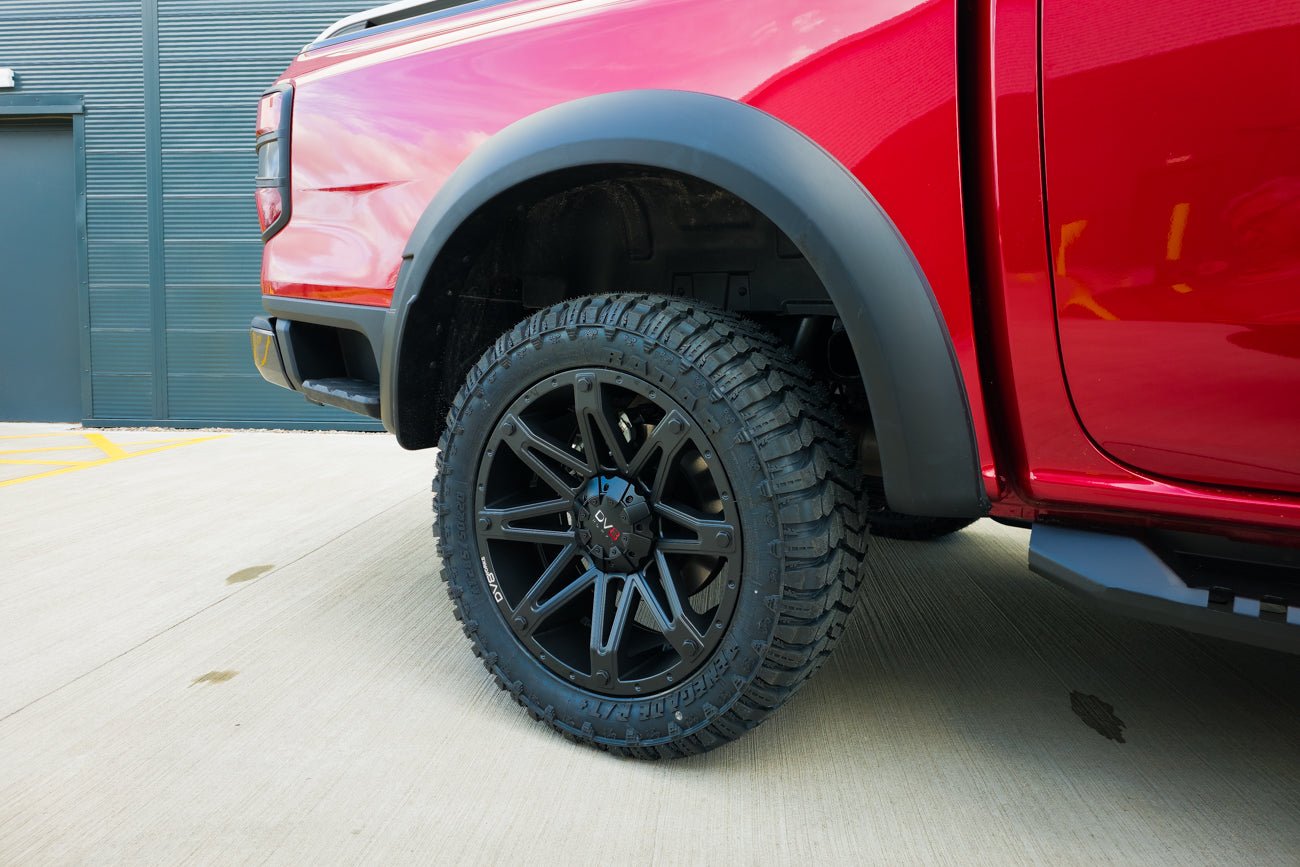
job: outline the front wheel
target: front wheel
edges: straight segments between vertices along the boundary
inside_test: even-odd
[[[571,738],[636,757],[657,758],[702,752],[742,735],[784,703],[826,658],[854,602],[865,531],[857,507],[862,494],[848,442],[825,394],[774,338],[729,313],[652,295],[619,295],[578,299],[541,311],[505,334],[473,367],[449,414],[435,481],[435,531],[449,593],[472,645],[498,683],[534,716]]]

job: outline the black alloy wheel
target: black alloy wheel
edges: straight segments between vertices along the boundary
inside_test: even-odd
[[[534,717],[575,740],[633,757],[658,758],[699,753],[738,737],[759,724],[794,694],[828,656],[856,599],[865,537],[862,485],[844,427],[824,390],[777,339],[732,313],[648,294],[577,298],[536,313],[501,336],[472,368],[447,417],[434,484],[435,527],[443,579],[474,650],[497,681]]]
[[[604,369],[582,367],[553,375],[522,394],[504,413],[483,453],[475,501],[477,545],[493,595],[517,640],[551,671],[597,695],[636,697],[683,682],[707,660],[721,638],[735,606],[741,571],[741,547],[731,489],[707,437],[676,402],[637,376]]]

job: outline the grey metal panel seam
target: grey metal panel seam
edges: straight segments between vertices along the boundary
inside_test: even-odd
[[[83,422],[93,413],[93,383],[91,373],[91,343],[88,244],[86,146],[84,115],[79,111],[72,116],[76,200],[75,207],[77,246],[77,290],[78,298],[81,406]]]
[[[146,137],[146,181],[148,221],[149,303],[151,322],[153,415],[162,420],[169,415],[167,378],[165,269],[164,248],[162,154],[161,89],[159,50],[158,0],[142,0],[143,28],[143,66]]]

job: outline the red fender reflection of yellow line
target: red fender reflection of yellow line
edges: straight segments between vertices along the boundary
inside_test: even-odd
[[[1066,250],[1081,236],[1087,225],[1087,220],[1078,220],[1062,225],[1060,239],[1054,261],[1055,283],[1059,293],[1068,288],[1069,294],[1062,306],[1062,310],[1074,306],[1082,308],[1107,321],[1117,321],[1118,317],[1098,302],[1084,283],[1067,276],[1066,261]]]

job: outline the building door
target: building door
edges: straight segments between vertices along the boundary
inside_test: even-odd
[[[78,257],[76,185],[72,122],[67,119],[0,118],[0,421],[78,421],[82,418],[78,300]]]

